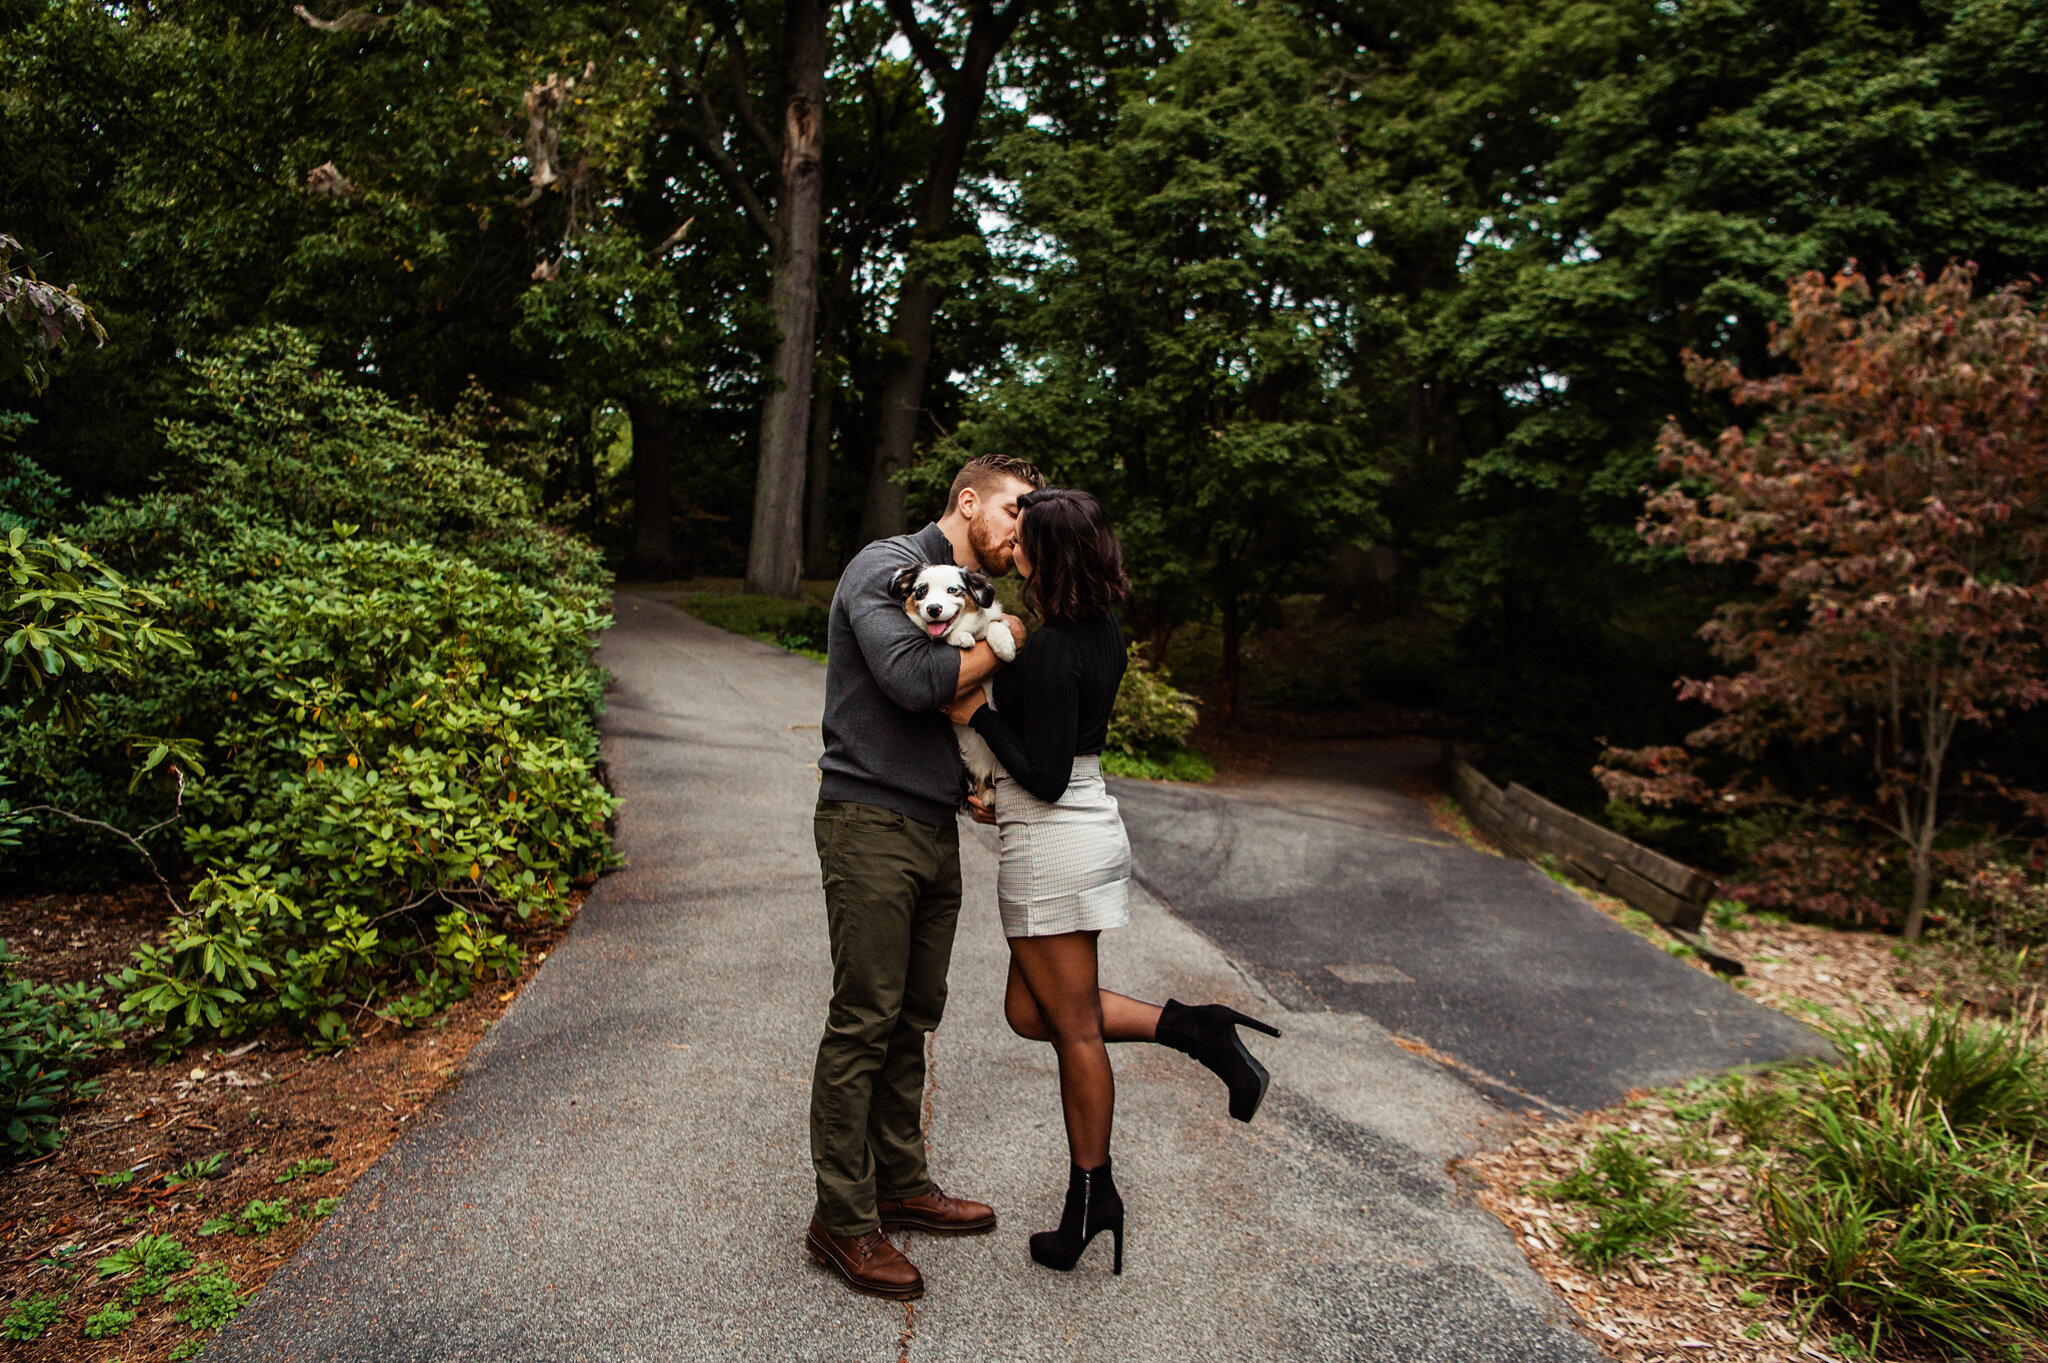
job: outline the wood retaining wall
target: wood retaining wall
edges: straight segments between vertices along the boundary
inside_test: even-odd
[[[1475,828],[1490,841],[1532,862],[1548,854],[1557,858],[1558,868],[1589,884],[1597,885],[1663,924],[1684,932],[1697,932],[1718,883],[1697,870],[1626,839],[1539,796],[1517,783],[1502,790],[1447,745],[1443,756],[1453,792]]]

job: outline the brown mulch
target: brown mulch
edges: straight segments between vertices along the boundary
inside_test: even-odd
[[[0,1313],[24,1295],[64,1295],[64,1318],[38,1341],[8,1345],[9,1357],[67,1363],[157,1363],[196,1337],[158,1296],[136,1305],[122,1298],[129,1277],[101,1281],[95,1262],[146,1233],[178,1239],[196,1260],[184,1277],[224,1268],[247,1298],[315,1231],[314,1203],[341,1196],[456,1078],[471,1048],[529,980],[567,927],[534,922],[518,933],[528,964],[519,980],[483,980],[468,998],[410,1032],[365,1016],[356,1046],[319,1056],[277,1034],[228,1047],[198,1046],[164,1062],[136,1042],[100,1066],[101,1093],[76,1105],[67,1117],[65,1141],[54,1155],[0,1172]],[[13,968],[25,977],[50,982],[97,979],[160,929],[169,908],[153,886],[107,893],[0,897],[0,937],[24,960]],[[281,1198],[292,1200],[293,1219],[267,1235],[201,1234],[207,1220]],[[80,1331],[86,1318],[115,1303],[138,1317],[114,1339],[87,1340]],[[173,1187],[167,1181],[182,1165],[223,1154],[218,1173]],[[332,1169],[279,1183],[280,1176],[302,1159],[332,1161]]]

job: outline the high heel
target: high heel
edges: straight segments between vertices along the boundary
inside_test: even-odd
[[[1029,1237],[1029,1251],[1034,1262],[1059,1271],[1071,1271],[1095,1236],[1106,1230],[1113,1236],[1113,1274],[1121,1275],[1123,1254],[1124,1207],[1113,1181],[1109,1162],[1091,1171],[1073,1165],[1060,1224],[1056,1230],[1035,1233]]]
[[[1186,1053],[1218,1075],[1228,1085],[1230,1115],[1243,1122],[1252,1121],[1271,1079],[1267,1070],[1245,1046],[1236,1029],[1240,1025],[1276,1038],[1282,1035],[1276,1027],[1219,1004],[1191,1006],[1169,999],[1163,1006],[1154,1038],[1161,1044]]]

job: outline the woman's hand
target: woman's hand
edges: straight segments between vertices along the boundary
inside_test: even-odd
[[[973,715],[987,703],[980,687],[976,686],[967,696],[959,698],[942,708],[942,712],[955,723],[969,724]]]

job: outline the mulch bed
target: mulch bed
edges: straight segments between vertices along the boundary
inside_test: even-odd
[[[1849,1363],[1868,1356],[1846,1340],[1840,1348],[1824,1326],[1802,1331],[1792,1302],[1717,1269],[1767,1249],[1747,1169],[1726,1157],[1741,1147],[1740,1133],[1720,1131],[1718,1157],[1695,1172],[1692,1224],[1654,1259],[1626,1261],[1595,1275],[1566,1252],[1564,1233],[1589,1229],[1592,1215],[1533,1190],[1575,1172],[1604,1132],[1619,1127],[1657,1143],[1678,1129],[1664,1096],[1639,1090],[1621,1105],[1565,1123],[1542,1124],[1501,1150],[1485,1151],[1454,1162],[1451,1172],[1507,1227],[1535,1270],[1570,1304],[1578,1329],[1608,1357],[1635,1363],[1686,1360],[1738,1363],[1794,1363],[1811,1358]],[[1731,983],[1763,1004],[1811,1020],[1831,1014],[1849,1021],[1866,1011],[1900,1017],[1958,1003],[1973,1016],[2007,1019],[2038,1035],[2044,982],[2038,972],[2019,982],[1987,975],[1970,955],[1932,942],[1908,948],[1887,933],[1747,918],[1737,928],[1711,928],[1708,935],[1715,948],[1745,963],[1746,974]],[[1436,825],[1477,849],[1500,855],[1476,833],[1438,783],[1423,775],[1406,792],[1430,806]],[[1671,939],[1619,899],[1579,886],[1600,911],[1661,946]],[[1914,1363],[1923,1356],[1892,1344],[1884,1357]],[[1706,972],[1709,964],[1694,955],[1685,963]]]
[[[195,1259],[186,1277],[223,1267],[247,1297],[315,1231],[314,1203],[345,1192],[456,1077],[470,1049],[506,1008],[567,928],[534,922],[518,934],[528,962],[520,980],[485,980],[465,999],[425,1026],[406,1032],[371,1016],[362,1020],[359,1043],[342,1052],[317,1056],[277,1034],[228,1047],[199,1046],[164,1061],[135,1041],[100,1066],[101,1092],[68,1113],[64,1143],[54,1155],[0,1172],[0,1296],[8,1305],[26,1295],[64,1295],[63,1318],[38,1341],[8,1345],[9,1356],[34,1361],[157,1363],[193,1346],[194,1333],[172,1319],[177,1308],[154,1297],[136,1305],[122,1298],[128,1278],[101,1281],[94,1264],[144,1233],[177,1238]],[[48,982],[97,979],[160,930],[170,910],[157,886],[104,893],[0,897],[0,936],[24,960],[15,968],[22,976]],[[290,1222],[265,1234],[200,1233],[208,1219],[237,1214],[255,1200],[291,1200]],[[80,1333],[85,1319],[112,1303],[138,1314],[116,1338],[94,1341]],[[167,1182],[182,1166],[223,1155],[218,1172],[174,1187]],[[332,1169],[278,1182],[300,1161],[332,1161]]]
[[[1809,1330],[1800,1330],[1793,1303],[1753,1281],[1717,1271],[1768,1249],[1749,1170],[1727,1158],[1740,1148],[1743,1137],[1730,1129],[1714,1133],[1723,1157],[1698,1169],[1688,1200],[1694,1219],[1663,1251],[1650,1260],[1629,1259],[1597,1275],[1568,1256],[1563,1235],[1590,1229],[1595,1221],[1588,1209],[1555,1201],[1529,1190],[1572,1174],[1603,1132],[1618,1128],[1659,1145],[1678,1129],[1663,1098],[1640,1094],[1622,1107],[1588,1114],[1574,1122],[1542,1127],[1500,1151],[1485,1152],[1457,1161],[1453,1171],[1508,1228],[1534,1269],[1570,1304],[1580,1329],[1608,1357],[1638,1363],[1708,1360],[1712,1363],[1797,1363],[1810,1358],[1854,1363],[1867,1355],[1838,1348],[1824,1319]],[[1906,1363],[1937,1363],[1938,1357],[1893,1349],[1884,1357]]]

